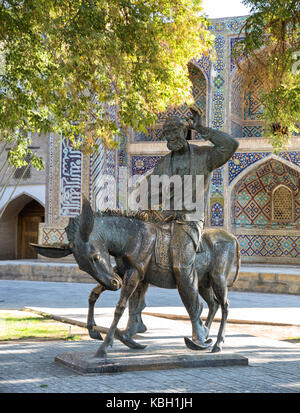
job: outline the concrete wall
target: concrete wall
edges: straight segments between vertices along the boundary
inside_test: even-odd
[[[277,273],[269,273],[266,268],[265,272],[242,272],[232,288],[229,289],[232,291],[240,291],[255,292],[270,293],[287,294],[291,294],[300,295],[300,274],[292,274],[280,273],[280,271]]]
[[[79,269],[77,263],[68,262],[36,261],[29,262],[21,261],[0,261],[0,279],[40,281],[94,283],[94,279],[89,275]],[[242,268],[234,286],[230,288],[230,291],[239,291],[288,294],[300,295],[300,269],[295,267],[285,268],[275,267],[269,268],[265,265],[260,267],[246,267]],[[231,272],[230,281],[234,276],[234,272]]]
[[[20,280],[39,281],[68,282],[76,282],[91,283],[95,282],[92,277],[79,269],[77,264],[68,263],[36,262],[35,263],[23,261],[0,261],[0,279]]]

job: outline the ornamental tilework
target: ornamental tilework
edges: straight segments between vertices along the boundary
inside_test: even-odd
[[[263,126],[243,126],[242,129],[242,137],[260,137],[262,136],[264,131],[263,130]]]
[[[154,168],[161,157],[162,156],[141,156],[137,155],[139,156],[132,156],[131,161],[131,174],[134,175],[142,175]]]
[[[210,56],[206,56],[202,55],[199,59],[192,59],[192,62],[197,66],[202,69],[207,79],[209,80],[211,68],[211,61]]]
[[[229,183],[230,183],[245,169],[249,166],[263,158],[264,158],[270,155],[270,153],[268,152],[252,152],[248,153],[235,153],[232,157],[228,162],[229,179]]]
[[[242,179],[236,186],[232,194],[232,223],[238,226],[246,226],[250,228],[251,226],[262,227],[270,225],[274,228],[281,226],[290,227],[300,224],[300,196],[299,192],[300,182],[300,173],[291,168],[287,165],[274,159],[270,159],[261,165],[254,171]],[[293,222],[284,222],[274,221],[272,215],[272,198],[274,191],[279,185],[283,185],[291,191],[293,199]]]
[[[46,205],[47,213],[47,223],[52,224],[56,224],[60,219],[59,209],[60,183],[60,175],[61,153],[61,137],[57,137],[51,136],[50,144],[51,146],[49,153],[49,171],[48,169],[49,178],[47,181],[47,201]]]
[[[39,239],[39,243],[42,244],[49,244],[49,245],[58,243],[67,244],[68,242],[67,236],[65,230],[63,229],[58,228],[46,225],[47,224],[41,224],[40,226]]]
[[[286,160],[291,162],[299,167],[300,167],[300,151],[289,151],[287,152],[283,152],[279,153],[279,156]]]
[[[219,73],[223,71],[225,67],[225,58],[224,54],[225,44],[225,37],[220,35],[217,35],[214,43],[216,55],[216,60],[213,64],[213,68]]]
[[[239,123],[241,123],[243,116],[243,101],[242,97],[243,91],[242,82],[240,76],[236,73],[232,80],[231,91],[231,114],[235,116],[235,118],[239,120]]]
[[[256,162],[262,159],[271,155],[271,152],[258,152],[242,153],[236,152],[231,158],[228,162],[228,167],[229,175],[228,173],[229,184],[244,170]],[[281,152],[278,156],[294,164],[300,168],[300,151],[286,151],[285,152]]]
[[[235,69],[236,65],[233,57],[234,49],[237,45],[238,43],[244,39],[243,35],[242,37],[235,37],[230,39],[230,52],[231,50],[230,57],[230,70],[231,72]]]
[[[99,140],[97,142],[98,146],[98,150],[94,152],[91,156],[90,168],[91,182],[91,201],[95,209],[100,209],[103,203],[102,194],[103,196],[104,185],[105,163],[105,148],[103,143]]]
[[[210,196],[214,196],[217,194],[223,196],[224,173],[224,167],[221,167],[214,170],[211,176],[210,187]]]
[[[209,30],[216,33],[222,33],[239,34],[242,28],[247,16],[242,16],[238,17],[231,17],[214,19],[213,18],[212,23],[209,27]]]
[[[211,123],[213,128],[218,129],[223,129],[225,122],[225,83],[226,73],[225,69],[226,65],[226,39],[224,35],[218,34],[217,33],[214,43],[216,58],[213,63],[213,67],[215,75],[212,79],[212,119]]]
[[[224,105],[225,101],[224,94],[220,92],[218,92],[213,95],[213,100],[212,98],[213,104],[213,117],[212,124],[213,128],[218,129],[222,129],[222,126],[223,128],[225,122],[224,117]]]
[[[262,84],[260,81],[256,80],[257,81],[254,81],[252,86],[250,92],[245,93],[244,98],[244,120],[259,120],[261,119],[261,115],[263,112],[263,107],[261,103],[260,102],[260,96],[262,92],[263,88]]]
[[[224,191],[224,167],[220,167],[213,171],[211,175],[210,186],[210,217],[209,221],[211,227],[218,226],[224,226],[224,195],[223,197]]]
[[[82,154],[80,151],[76,151],[70,146],[65,138],[62,139],[61,154],[60,188],[60,216],[75,216],[79,214],[81,209],[81,183],[82,161]]]
[[[231,121],[231,136],[235,137],[236,138],[241,138],[243,135],[243,127],[238,123],[234,121]]]
[[[215,198],[211,198],[210,217],[210,226],[215,227],[215,226],[219,227],[224,225],[224,199],[222,198],[219,199]]]
[[[241,254],[244,256],[253,257],[262,257],[295,258],[299,257],[300,245],[300,237],[295,236],[271,235],[237,235],[240,247]]]

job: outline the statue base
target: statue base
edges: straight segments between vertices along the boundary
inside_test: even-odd
[[[77,351],[64,353],[55,357],[55,361],[77,372],[85,374],[95,374],[116,373],[132,371],[151,370],[160,370],[182,368],[192,368],[230,366],[248,366],[248,358],[236,354],[223,352],[221,353],[212,353],[208,351],[197,352],[186,349],[181,350],[161,351],[147,351],[127,350],[121,351],[112,349],[106,358],[95,358],[95,351]]]

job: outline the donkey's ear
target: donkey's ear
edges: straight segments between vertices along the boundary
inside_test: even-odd
[[[81,239],[85,242],[88,242],[89,238],[90,235],[93,229],[94,223],[94,214],[89,202],[85,196],[83,194],[82,209],[80,219],[80,229],[79,227]]]

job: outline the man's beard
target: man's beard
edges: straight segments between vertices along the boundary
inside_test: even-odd
[[[181,138],[180,138],[173,142],[168,141],[167,144],[168,149],[172,151],[178,151],[184,148],[186,141],[185,139]]]

